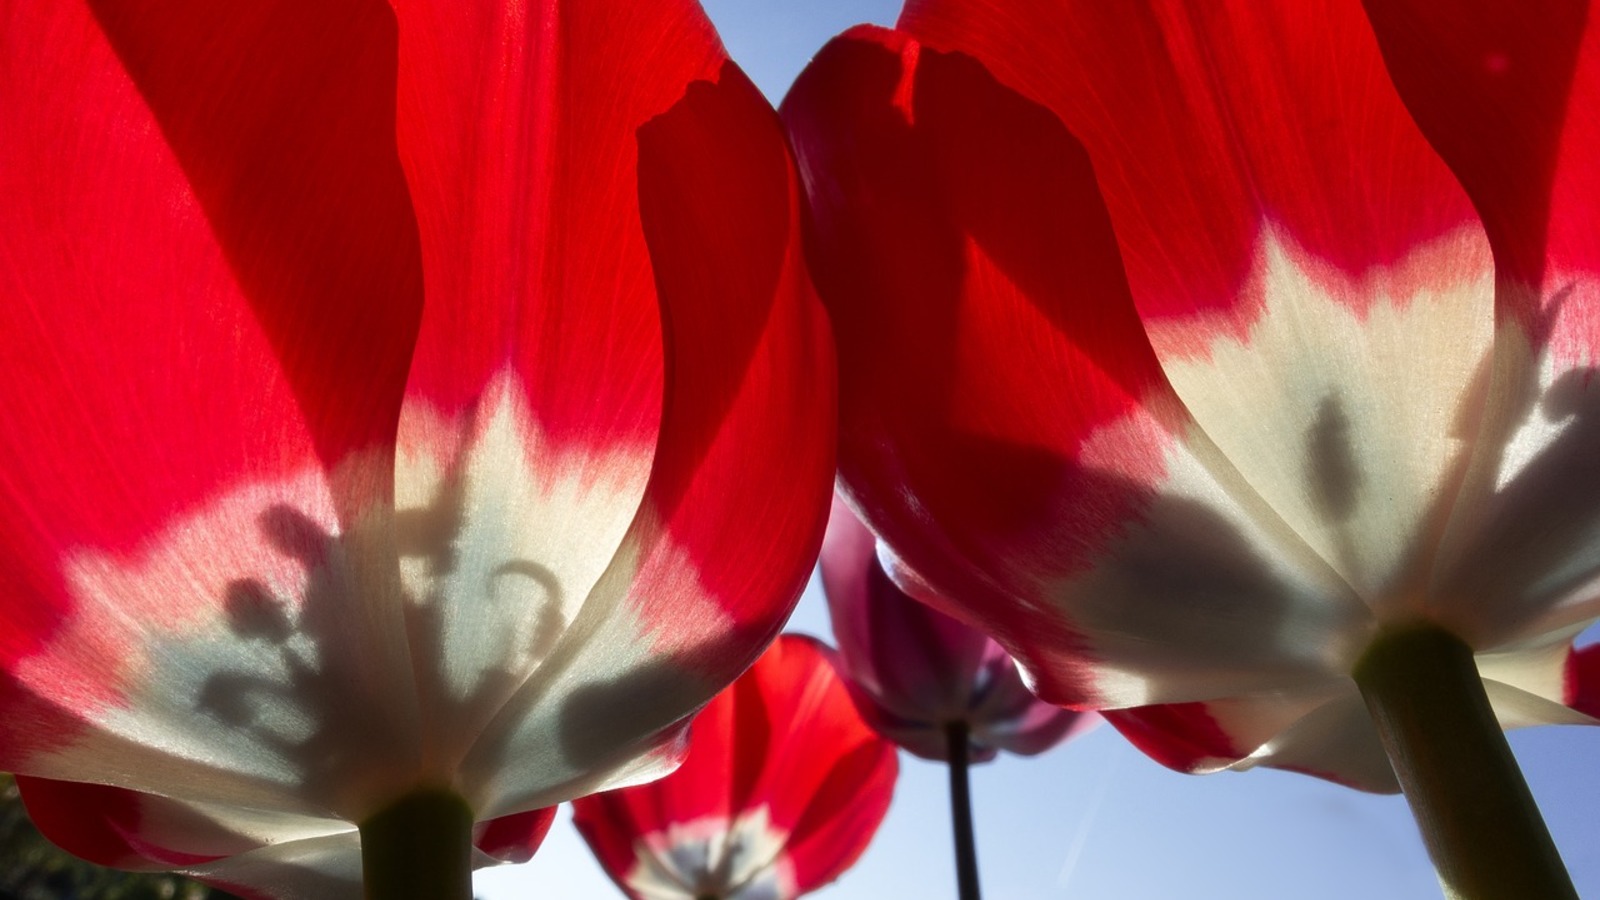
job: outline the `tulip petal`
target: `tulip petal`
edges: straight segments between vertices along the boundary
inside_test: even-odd
[[[1600,203],[1600,127],[1589,113],[1600,101],[1600,30],[1584,2],[1551,2],[1536,17],[1506,3],[1476,2],[1440,7],[1424,3],[1370,4],[1369,11],[1395,83],[1421,128],[1461,180],[1482,215],[1500,267],[1496,302],[1499,317],[1490,411],[1463,497],[1444,540],[1434,593],[1469,610],[1457,628],[1481,647],[1489,636],[1509,644],[1557,632],[1600,615],[1595,586],[1600,575],[1600,479],[1589,462],[1600,445],[1600,385],[1593,377],[1600,350]]]
[[[768,798],[773,822],[788,831],[786,850],[800,892],[810,891],[832,880],[860,856],[887,810],[898,767],[892,746],[878,740],[865,728],[839,676],[836,653],[811,639],[791,634],[776,645],[775,660],[758,672],[755,680],[766,707],[772,734],[762,758],[761,775],[749,789],[752,795]],[[740,746],[737,765],[746,772],[755,767],[748,747]],[[794,739],[800,723],[805,723],[806,740]],[[733,801],[748,807],[752,799],[735,796]]]
[[[486,780],[470,786],[491,810],[539,806],[646,776],[632,760],[642,754],[659,764],[672,757],[678,721],[701,705],[760,652],[799,595],[820,541],[833,465],[831,351],[823,315],[810,290],[798,253],[798,189],[777,122],[758,91],[729,63],[711,80],[693,82],[671,108],[638,129],[638,194],[664,324],[666,393],[652,471],[637,513],[603,574],[577,601],[540,661],[520,679],[498,718],[487,723],[463,766]]]
[[[945,598],[942,609],[990,632],[1031,671],[1041,697],[1062,705],[1118,706],[1209,697],[1326,677],[1371,615],[1335,573],[1266,507],[1176,401],[1129,299],[1114,239],[1084,152],[1049,111],[999,84],[968,56],[935,52],[887,31],[863,27],[828,45],[782,105],[805,177],[816,225],[813,264],[840,343],[842,398],[841,481],[874,530]]]
[[[18,777],[18,784],[31,818],[43,834],[63,849],[96,864],[139,871],[179,870],[238,894],[279,899],[361,896],[359,839],[349,823],[193,803],[106,786]]]
[[[9,3],[0,17],[0,106],[7,114],[0,150],[0,293],[7,376],[0,381],[0,543],[5,546],[4,725],[0,727],[0,767],[259,801],[304,789],[305,775],[284,764],[282,748],[243,729],[221,729],[205,688],[220,689],[240,656],[266,659],[265,672],[292,670],[297,659],[250,647],[236,614],[310,578],[298,539],[277,529],[283,520],[311,520],[354,571],[369,565],[382,541],[394,429],[422,300],[416,228],[394,141],[394,24],[378,2],[96,3]],[[403,635],[380,611],[390,598],[379,580],[324,611],[339,640],[326,653],[353,657],[337,693],[310,699],[361,710],[375,749],[410,723]],[[310,714],[292,697],[276,711],[302,736]]]
[[[553,823],[557,807],[552,806],[488,820],[477,825],[474,832],[474,846],[483,853],[500,862],[519,864],[529,861],[539,848]]]
[[[359,836],[347,822],[188,802],[106,786],[18,776],[17,782],[31,819],[46,837],[71,853],[96,864],[135,871],[180,870],[235,893],[274,898],[361,897]],[[534,853],[554,818],[553,807],[481,822],[475,832],[475,868],[501,861],[526,862]]]
[[[358,900],[362,898],[359,836],[354,830],[322,837],[267,845],[255,850],[217,862],[181,870],[186,875],[248,900]]]
[[[501,377],[512,374],[544,442],[537,450],[581,476],[591,450],[603,456],[621,444],[646,451],[630,483],[641,490],[660,419],[662,335],[651,260],[641,225],[637,191],[638,127],[678,102],[690,81],[714,78],[726,58],[705,16],[689,1],[638,4],[498,1],[465,6],[444,0],[394,0],[401,28],[400,144],[421,227],[430,302],[407,393],[459,428]]]
[[[1256,751],[1247,762],[1234,768],[1264,765],[1312,775],[1371,792],[1394,793],[1400,790],[1363,699],[1352,689],[1309,712]],[[1559,724],[1600,724],[1595,720],[1563,704],[1561,672],[1570,648],[1560,647],[1557,653],[1534,655],[1556,664],[1542,666],[1544,677],[1528,680],[1530,654],[1479,655],[1478,662],[1489,701],[1503,729]],[[1499,680],[1504,676],[1512,676],[1513,682]]]
[[[400,34],[399,141],[420,224],[429,302],[407,388],[396,501],[408,591],[418,603],[410,624],[425,702],[450,744],[429,752],[460,756],[508,697],[551,652],[619,548],[645,490],[660,426],[663,387],[661,314],[638,203],[638,128],[676,103],[692,80],[713,76],[725,57],[704,17],[692,3],[614,4],[489,2],[467,6],[439,0],[397,0]]]
[[[1575,278],[1583,279],[1589,292],[1600,261],[1593,196],[1600,185],[1600,169],[1593,161],[1600,146],[1600,126],[1587,114],[1600,99],[1600,29],[1584,0],[1562,0],[1544,5],[1537,16],[1499,0],[1475,0],[1442,7],[1415,0],[1368,4],[1368,12],[1395,83],[1415,120],[1461,181],[1481,213],[1506,281],[1525,289],[1501,292],[1502,314],[1526,326],[1536,326],[1541,316],[1555,314],[1550,302],[1573,303],[1556,295]],[[1568,333],[1585,345],[1565,348],[1593,360],[1596,334],[1591,321]],[[1593,318],[1593,302],[1580,302],[1570,314],[1581,320]]]
[[[244,809],[205,809],[198,805],[109,786],[17,776],[20,794],[36,827],[54,843],[81,858],[99,865],[132,870],[155,871],[200,865],[255,849],[265,843],[309,839],[350,830],[348,824],[281,814],[254,814]],[[221,820],[207,813],[221,813]]]
[[[1600,718],[1600,645],[1592,644],[1576,651],[1570,658],[1563,701],[1573,708],[1590,716]]]
[[[1311,256],[1354,275],[1401,262],[1420,246],[1477,220],[1462,191],[1423,140],[1385,76],[1378,48],[1358,2],[1334,0],[1280,7],[1230,1],[1196,9],[1175,2],[1128,8],[1075,0],[910,0],[899,27],[930,45],[964,50],[983,60],[1002,81],[1053,110],[1084,144],[1096,166],[1124,252],[1135,299],[1148,319],[1193,319],[1202,351],[1204,329],[1250,326],[1264,298],[1238,290],[1255,261],[1263,228],[1280,231]],[[1157,339],[1162,354],[1179,351],[1176,334]],[[1357,305],[1373,298],[1341,291],[1333,300]],[[1236,322],[1203,321],[1205,310]]]

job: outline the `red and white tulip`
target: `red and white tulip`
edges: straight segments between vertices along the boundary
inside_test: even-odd
[[[831,345],[798,252],[798,187],[776,116],[728,58],[693,0],[457,4],[440,0],[250,0],[240,3],[23,0],[0,9],[0,499],[0,767],[28,775],[120,786],[206,813],[149,817],[244,835],[227,853],[344,871],[357,824],[416,788],[456,794],[480,823],[660,774],[678,758],[683,720],[747,666],[776,633],[805,580],[824,526],[834,450]],[[225,863],[205,863],[208,876],[234,881]],[[166,829],[149,839],[182,849]]]
[[[609,875],[633,900],[694,900],[707,896],[733,900],[791,900],[832,882],[861,855],[887,811],[898,770],[895,746],[875,733],[861,717],[838,670],[835,653],[809,637],[784,634],[750,670],[714,700],[693,722],[687,759],[677,771],[656,782],[580,799],[574,803],[575,823]]]
[[[1360,2],[1105,4],[1079,0],[911,0],[897,30],[855,29],[822,51],[782,106],[816,221],[815,274],[837,330],[842,391],[841,480],[871,526],[952,614],[989,631],[1026,666],[1041,697],[1066,706],[1146,709],[1110,716],[1162,761],[1195,770],[1274,764],[1381,791],[1396,785],[1350,673],[1375,636],[1425,621],[1458,636],[1473,652],[1502,723],[1594,722],[1572,708],[1571,639],[1600,614],[1600,228],[1600,132],[1589,113],[1600,101],[1600,31],[1490,3],[1461,16],[1425,3],[1386,3],[1371,22]]]

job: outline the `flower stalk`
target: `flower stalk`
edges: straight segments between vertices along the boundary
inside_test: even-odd
[[[1463,900],[1496,900],[1527,897],[1577,898],[1574,888],[1489,703],[1469,645],[1439,626],[1421,625],[1380,633],[1357,663],[1353,673],[1425,841],[1446,896]]]
[[[459,795],[443,789],[420,789],[405,796],[359,824],[365,900],[473,900],[471,877],[473,811]]]
[[[969,728],[965,722],[956,721],[947,724],[948,756],[951,808],[959,900],[980,900],[980,894],[970,796],[969,769],[970,745]]]

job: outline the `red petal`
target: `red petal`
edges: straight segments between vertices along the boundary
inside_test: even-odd
[[[436,646],[413,640],[424,688],[473,741],[460,766],[466,792],[494,810],[544,805],[640,776],[640,758],[668,759],[678,724],[750,663],[775,634],[804,584],[821,535],[832,471],[834,402],[831,343],[800,258],[798,188],[781,130],[768,104],[722,52],[703,13],[689,0],[635,6],[585,3],[492,4],[463,14],[454,3],[401,2],[401,143],[420,212],[429,277],[429,306],[402,422],[401,509],[423,547],[406,547],[403,564],[428,601],[412,611],[416,631],[445,633]],[[523,642],[474,588],[476,576],[516,575],[544,608]],[[487,453],[474,453],[509,399],[520,406]]]
[[[532,858],[546,836],[554,820],[557,807],[549,807],[500,817],[479,824],[475,830],[474,844],[478,849],[500,861],[511,863],[524,863]]]
[[[1142,751],[1161,764],[1186,773],[1208,773],[1226,769],[1247,769],[1260,765],[1303,773],[1365,791],[1392,793],[1400,790],[1360,696],[1349,683],[1332,692],[1297,694],[1293,692],[1250,698],[1231,698],[1210,703],[1170,704],[1104,712],[1104,717]]]
[[[550,1],[459,4],[450,0],[396,0],[400,33],[399,140],[421,227],[428,301],[401,426],[402,492],[407,553],[429,554],[431,567],[479,540],[488,546],[468,548],[490,573],[539,572],[549,589],[543,634],[555,637],[616,553],[646,487],[659,434],[665,388],[661,300],[640,206],[640,129],[678,104],[691,82],[715,76],[726,58],[705,15],[689,0],[629,5]],[[476,730],[528,676],[540,653],[516,665],[485,652],[483,690],[466,709],[447,696],[440,705],[461,733]],[[474,589],[455,592],[437,582],[431,614],[467,635],[460,643],[490,646],[505,629]],[[421,660],[453,656],[449,645],[416,648]],[[489,505],[488,511],[467,508],[468,485]],[[509,441],[476,453],[497,428]],[[528,658],[523,641],[511,640],[510,653]],[[669,721],[689,710],[671,707]]]
[[[1593,717],[1600,718],[1600,645],[1590,645],[1574,652],[1567,660],[1565,692],[1564,702],[1569,706]]]
[[[394,35],[391,14],[377,2],[215,4],[204,2],[82,5],[53,1],[10,4],[0,31],[0,101],[8,120],[0,149],[0,233],[4,235],[0,315],[6,373],[0,382],[0,543],[4,545],[6,635],[0,638],[0,661],[8,670],[47,641],[72,607],[62,583],[59,554],[74,549],[129,552],[185,511],[228,490],[320,466],[332,473],[356,450],[388,452],[419,314],[421,281],[415,226],[394,143]],[[387,489],[387,464],[340,471],[334,496],[347,516]],[[63,736],[58,724],[0,738],[7,759],[32,744]],[[81,685],[50,687],[50,700],[84,708],[97,702]]]
[[[226,833],[180,804],[161,797],[108,786],[17,776],[17,783],[32,822],[49,840],[72,854],[99,865],[142,871],[158,871],[203,864],[254,848],[255,844]]]
[[[728,62],[704,14],[689,0],[629,5],[581,3],[487,4],[463,12],[455,2],[398,2],[402,38],[401,145],[422,225],[430,301],[402,427],[405,447],[430,453],[447,468],[493,380],[507,373],[529,411],[526,445],[534,479],[577,484],[577,492],[630,494],[640,509],[627,534],[599,527],[584,514],[547,523],[552,530],[587,529],[585,553],[602,546],[617,558],[598,586],[566,575],[565,561],[531,560],[554,571],[563,593],[598,608],[626,593],[660,657],[671,656],[695,690],[661,689],[650,720],[612,716],[591,746],[613,755],[685,715],[745,667],[776,632],[804,582],[820,536],[833,464],[831,343],[800,260],[797,188],[780,129],[760,93]],[[612,708],[596,695],[595,712]]]
[[[777,631],[810,574],[825,525],[834,468],[835,406],[832,348],[824,313],[812,292],[800,252],[798,183],[776,117],[744,74],[729,62],[714,83],[696,83],[678,104],[640,130],[640,198],[666,326],[667,388],[659,446],[647,494],[631,536],[642,553],[629,595],[665,651],[687,654],[681,660],[722,684],[744,668]],[[686,563],[694,583],[684,579]]]
[[[1600,102],[1600,29],[1590,22],[1589,3],[1579,0],[1546,4],[1534,17],[1518,5],[1492,0],[1441,5],[1422,2],[1372,3],[1368,10],[1394,81],[1423,131],[1454,170],[1480,210],[1505,275],[1530,287],[1545,284],[1545,275],[1575,268],[1592,273],[1600,266],[1600,240],[1596,239],[1596,191],[1600,189],[1600,168],[1594,161],[1600,149],[1600,131],[1588,113]],[[1523,292],[1504,292],[1504,301],[1527,300]]]
[[[1248,751],[1237,748],[1233,741],[1211,716],[1204,703],[1192,702],[1103,711],[1103,717],[1136,747],[1157,762],[1179,771],[1196,772],[1215,770],[1220,761],[1226,763],[1242,758]]]
[[[1476,218],[1459,187],[1419,134],[1386,78],[1376,44],[1357,0],[1286,4],[1110,5],[1084,0],[913,0],[902,15],[901,26],[930,45],[967,50],[982,59],[1001,80],[1052,109],[1085,145],[1096,167],[1123,249],[1134,296],[1146,316],[1156,318],[1222,313],[1247,326],[1260,299],[1239,294],[1264,222],[1275,224],[1314,256],[1354,274],[1399,261],[1414,248]]]
[[[1077,464],[1086,440],[1095,430],[1148,408],[1176,423],[1167,384],[1130,303],[1109,224],[1083,150],[1050,113],[998,84],[968,57],[927,51],[891,32],[864,28],[848,33],[821,51],[782,105],[816,218],[813,269],[833,315],[841,367],[841,478],[876,531],[946,595],[997,612],[988,624],[1009,647],[1074,642],[1058,620],[1003,596],[1037,597],[1041,579],[1083,569],[1146,501],[1149,483],[1160,477],[1169,436],[1159,424],[1135,439],[1100,448],[1120,478]],[[1068,519],[1053,514],[1068,507],[1082,512]]]
[[[489,381],[505,370],[516,374],[543,435],[561,449],[609,448],[619,443],[650,448],[660,418],[662,334],[651,260],[640,221],[638,128],[679,101],[687,83],[716,76],[726,57],[702,12],[690,1],[629,4],[489,2],[464,5],[446,0],[396,0],[401,29],[400,142],[421,225],[429,303],[408,392],[451,417],[472,411]]]
[[[47,838],[70,853],[100,865],[139,871],[183,870],[231,891],[269,896],[323,896],[358,893],[359,845],[350,824],[242,809],[202,808],[174,799],[107,786],[17,776],[18,786],[32,821]],[[474,867],[497,861],[519,863],[529,861],[549,830],[556,810],[548,807],[478,823],[473,843],[485,855],[474,858]],[[348,836],[343,843],[327,839]]]
[[[800,635],[785,635],[751,671],[750,688],[758,689],[771,736],[755,745],[738,739],[736,753],[738,769],[760,771],[748,796],[732,798],[746,810],[764,801],[770,804],[773,823],[790,830],[787,851],[800,892],[809,891],[834,879],[861,855],[887,810],[899,767],[893,745],[879,738],[862,720],[839,673],[836,654],[816,641]],[[755,700],[745,699],[745,706],[756,706]]]

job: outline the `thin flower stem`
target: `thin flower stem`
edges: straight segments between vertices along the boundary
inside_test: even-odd
[[[965,722],[951,722],[946,726],[952,821],[954,837],[959,900],[980,900],[980,894],[971,806],[969,776],[969,729]]]
[[[1420,625],[1379,634],[1356,665],[1353,672],[1420,829],[1446,895],[1461,900],[1505,900],[1578,898],[1565,868],[1492,711],[1469,645],[1438,626]]]
[[[464,800],[451,791],[424,788],[405,796],[360,824],[365,900],[472,900],[471,868],[473,812]]]

